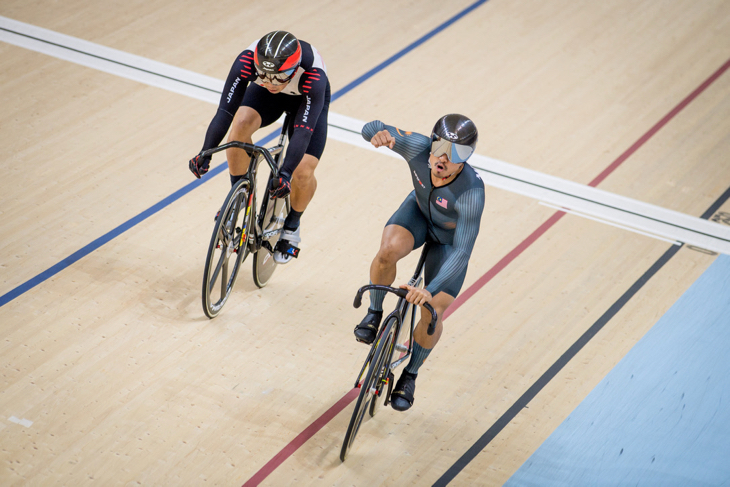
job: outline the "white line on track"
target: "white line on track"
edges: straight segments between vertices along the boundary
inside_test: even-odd
[[[553,208],[672,243],[680,242],[711,251],[730,254],[730,227],[552,176],[484,156],[476,154],[468,161],[483,177],[485,184],[539,200]],[[39,52],[111,74],[167,90],[217,105],[225,82],[220,80],[79,39],[0,16],[0,40],[21,47]],[[386,149],[376,150],[359,135],[364,122],[350,117],[330,112],[328,138],[401,159],[398,155]]]
[[[575,215],[594,221],[618,228],[633,232],[638,234],[667,242],[676,245],[681,245],[681,242],[669,239],[646,232],[626,226],[603,220],[598,218],[583,214],[579,212],[564,208],[540,201],[539,204],[556,210]]]
[[[33,421],[28,420],[24,418],[20,419],[15,416],[8,417],[8,421],[18,424],[26,428],[28,428],[33,425]]]

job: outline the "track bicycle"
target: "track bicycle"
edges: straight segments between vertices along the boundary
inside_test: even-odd
[[[339,459],[344,462],[358,432],[367,409],[371,418],[375,415],[381,402],[385,406],[389,405],[394,379],[394,370],[404,362],[412,354],[413,336],[416,320],[415,306],[405,300],[408,290],[388,286],[369,284],[358,289],[353,306],[358,309],[361,305],[363,292],[373,289],[385,291],[399,296],[395,309],[388,315],[380,328],[357,378],[354,387],[360,389],[353,413],[346,432]],[[408,284],[415,287],[422,287],[423,283],[422,273],[429,245],[425,244],[415,271]],[[423,304],[432,316],[427,332],[429,336],[434,333],[438,315],[429,303]],[[403,327],[404,323],[409,323],[409,328]]]
[[[269,281],[277,265],[273,258],[274,250],[283,229],[284,222],[291,208],[289,197],[270,199],[268,191],[264,189],[258,213],[257,177],[260,163],[265,160],[270,169],[269,180],[277,177],[283,155],[290,118],[287,113],[277,145],[267,148],[242,142],[235,141],[201,152],[201,156],[208,156],[229,148],[244,149],[251,158],[247,174],[232,187],[218,213],[206,257],[202,287],[202,304],[206,316],[212,319],[218,315],[229,297],[241,266],[249,253],[253,255],[253,280],[259,288],[264,287]]]

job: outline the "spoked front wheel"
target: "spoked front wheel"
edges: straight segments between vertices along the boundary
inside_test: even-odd
[[[207,317],[212,319],[220,313],[231,292],[242,262],[248,254],[248,237],[252,207],[252,201],[249,180],[243,179],[232,187],[217,217],[207,254],[203,279],[202,294],[203,309]]]
[[[377,343],[376,350],[371,359],[369,368],[364,379],[360,385],[360,390],[350,422],[346,433],[341,451],[340,458],[344,462],[357,434],[364,417],[365,412],[378,397],[384,393],[383,378],[387,375],[388,363],[392,354],[396,321],[394,316],[386,322],[384,330]],[[374,415],[374,407],[370,413]]]
[[[261,204],[266,208],[262,208],[260,216],[261,220],[261,232],[262,244],[258,250],[254,255],[253,264],[253,276],[255,284],[262,289],[269,281],[277,265],[273,257],[273,252],[283,229],[284,222],[289,212],[289,198],[284,198],[270,199],[267,194],[265,201]]]

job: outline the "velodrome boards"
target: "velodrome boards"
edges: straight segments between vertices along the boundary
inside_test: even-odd
[[[528,2],[503,0],[405,3],[389,2],[232,2],[185,4],[166,2],[28,2],[5,0],[0,6],[1,165],[0,256],[1,484],[19,485],[502,485],[510,479],[580,405],[722,254],[650,226],[647,220],[680,219],[721,244],[730,220],[728,155],[730,151],[730,3],[719,1]],[[216,320],[205,319],[199,302],[202,270],[214,216],[229,187],[222,154],[212,160],[217,173],[194,184],[186,162],[199,151],[218,96],[214,89],[185,89],[137,69],[168,69],[208,87],[221,84],[237,54],[258,36],[282,28],[313,44],[325,59],[333,93],[330,136],[317,172],[318,192],[302,219],[302,257],[277,271],[266,289],[255,288],[247,261],[228,304]],[[362,313],[351,306],[356,289],[365,283],[384,223],[411,189],[407,166],[384,152],[370,150],[348,130],[372,119],[427,134],[436,119],[452,111],[472,117],[480,131],[477,152],[487,186],[485,209],[462,295],[448,312],[441,341],[421,370],[413,409],[403,414],[385,408],[364,423],[346,463],[337,457],[352,409],[352,384],[367,351],[351,334]],[[407,279],[416,255],[401,264],[397,280]],[[129,66],[87,55],[97,48]],[[18,35],[21,24],[38,35]],[[77,52],[59,45],[71,41]]]

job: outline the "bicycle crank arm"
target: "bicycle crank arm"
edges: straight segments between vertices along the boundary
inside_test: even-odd
[[[266,231],[262,233],[262,238],[264,239],[268,239],[273,236],[281,233],[282,229],[280,228],[278,229]]]

